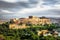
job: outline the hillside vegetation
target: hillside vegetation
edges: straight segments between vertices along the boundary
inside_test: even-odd
[[[57,26],[54,24],[46,25],[48,24],[42,25],[31,25],[33,24],[29,25],[30,27],[31,28],[21,29],[9,29],[9,24],[11,23],[7,22],[3,24],[0,24],[0,40],[60,40],[60,37],[59,36],[55,37],[53,33],[50,35],[44,36],[42,31],[41,35],[38,35],[38,31],[47,30],[50,32],[52,32],[54,28],[55,30]]]

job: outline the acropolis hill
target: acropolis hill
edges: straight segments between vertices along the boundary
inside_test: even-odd
[[[25,28],[29,28],[29,26],[26,26],[31,24],[34,25],[40,25],[49,24],[47,25],[51,24],[51,20],[49,18],[43,17],[30,16],[27,18],[19,18],[11,19],[10,22],[9,28],[12,29],[20,29]]]

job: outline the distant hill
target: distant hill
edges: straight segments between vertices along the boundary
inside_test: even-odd
[[[0,24],[4,23],[10,21],[6,19],[7,20],[1,20],[0,18]]]
[[[50,17],[52,23],[60,23],[60,18],[56,17]]]

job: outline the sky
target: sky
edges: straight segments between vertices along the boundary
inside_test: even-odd
[[[0,19],[5,19],[18,18],[32,16],[37,16],[42,17],[40,16],[53,17],[60,17],[60,0],[0,0]]]

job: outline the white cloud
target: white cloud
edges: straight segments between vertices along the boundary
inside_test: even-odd
[[[60,4],[57,4],[53,6],[57,9],[60,9]]]
[[[22,2],[28,2],[28,0],[0,0],[1,1],[3,1],[11,3]]]
[[[19,0],[17,1],[24,2],[28,2],[30,0]]]
[[[38,6],[34,8],[26,8],[18,11],[15,13],[25,14],[32,13],[36,12],[34,13],[44,11],[46,10],[53,9],[55,8],[47,7],[43,7],[43,8]]]
[[[6,10],[1,10],[2,13],[13,13],[13,12]]]
[[[1,0],[3,1],[13,3],[17,2],[17,0]]]

